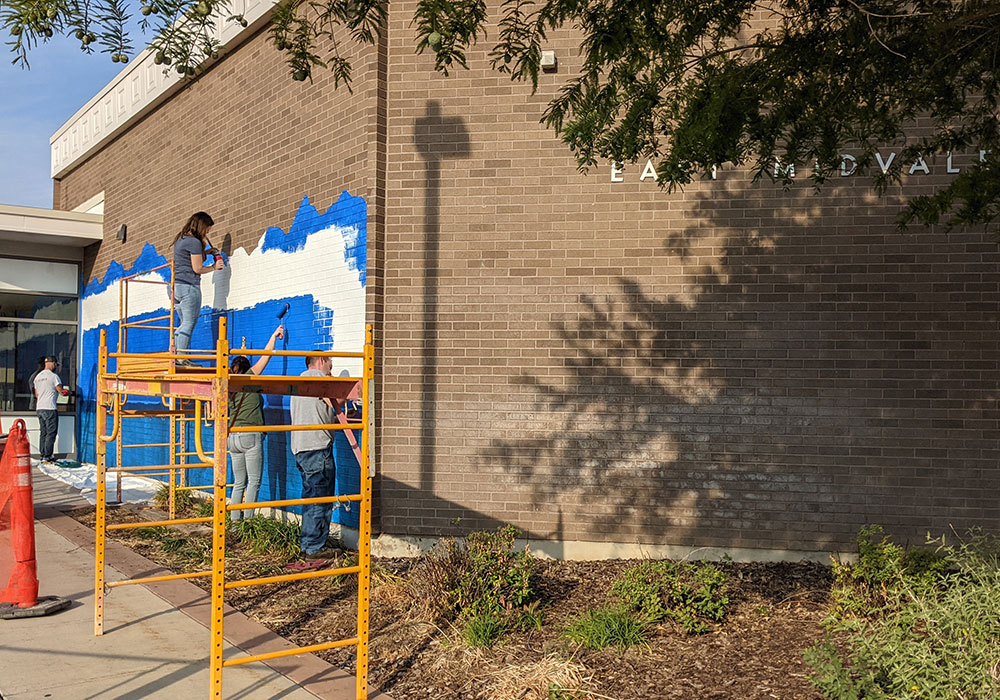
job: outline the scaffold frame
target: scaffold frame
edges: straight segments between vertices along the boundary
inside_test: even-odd
[[[368,647],[370,602],[372,481],[374,474],[374,415],[375,397],[373,328],[366,325],[364,350],[354,353],[311,350],[256,350],[239,348],[239,354],[258,356],[356,358],[363,363],[360,377],[310,377],[275,375],[231,375],[226,317],[220,317],[215,350],[178,353],[173,346],[173,305],[171,301],[169,326],[142,325],[164,317],[129,322],[127,284],[159,268],[123,279],[120,296],[119,351],[109,352],[106,329],[100,333],[96,396],[96,459],[97,463],[94,634],[104,635],[104,613],[107,592],[118,586],[211,577],[210,668],[209,698],[222,699],[223,668],[254,662],[356,645],[356,699],[368,699]],[[241,587],[346,575],[358,575],[357,630],[352,638],[269,653],[223,659],[225,591]],[[227,512],[244,509],[271,508],[318,503],[360,503],[357,565],[226,582],[225,553]],[[242,504],[227,504],[228,434],[243,432],[288,432],[298,430],[344,431],[360,466],[360,493],[308,499],[281,499]],[[212,570],[114,581],[107,581],[106,532],[137,527],[168,526],[199,523],[212,525]],[[318,425],[268,425],[243,428],[229,426],[229,394],[246,389],[268,393],[332,399],[337,423]],[[121,478],[128,475],[166,476],[169,484],[169,506],[166,520],[116,524],[107,524],[107,472],[117,474],[117,502],[122,502]],[[169,421],[169,441],[126,444],[123,423],[133,417],[163,418]],[[182,488],[211,490],[212,516],[199,518],[176,518],[174,497]],[[126,329],[137,327],[171,331],[170,349],[165,352],[129,353]],[[167,464],[122,466],[122,450],[134,447],[169,448]],[[212,486],[187,486],[186,472],[191,469],[212,469]],[[163,409],[128,408],[128,396],[159,397]],[[359,418],[348,419],[341,402],[360,400]],[[207,424],[213,429],[212,452],[205,452],[202,435]],[[206,361],[206,366],[186,367],[177,365],[179,359]],[[109,447],[115,446],[115,467],[108,467]],[[188,430],[192,432],[195,452],[186,451]],[[353,436],[360,431],[360,444]]]

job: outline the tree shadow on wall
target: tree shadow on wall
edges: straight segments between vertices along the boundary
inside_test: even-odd
[[[571,511],[591,517],[590,532],[634,535],[645,531],[675,542],[684,541],[692,531],[739,517],[739,506],[731,501],[734,455],[726,455],[719,444],[725,432],[733,429],[704,415],[706,406],[722,407],[739,422],[745,404],[733,387],[740,384],[741,367],[726,361],[726,345],[711,328],[712,322],[705,318],[706,294],[720,304],[733,289],[718,272],[706,269],[700,275],[704,289],[699,304],[672,295],[661,299],[646,293],[636,278],[619,278],[617,294],[579,296],[580,310],[570,319],[553,324],[565,379],[560,385],[526,374],[516,381],[534,393],[533,415],[543,414],[559,426],[543,434],[512,440],[496,440],[483,455],[484,466],[514,474],[520,484],[530,485],[531,506],[538,510],[558,504],[554,537],[564,538],[563,514]],[[723,544],[710,538],[700,544]]]
[[[849,543],[861,524],[880,521],[904,537],[921,538],[927,528],[1000,515],[997,505],[981,503],[972,508],[957,489],[995,490],[985,463],[999,456],[994,439],[962,430],[997,414],[991,403],[998,383],[997,276],[992,274],[972,288],[935,260],[980,244],[983,237],[948,237],[927,231],[904,236],[894,231],[891,213],[857,214],[838,227],[831,212],[843,203],[836,190],[818,198],[802,187],[784,195],[763,191],[767,183],[732,189],[722,183],[693,197],[689,227],[665,235],[650,276],[620,278],[613,293],[579,295],[579,308],[551,326],[558,380],[551,373],[522,374],[515,383],[534,395],[533,411],[549,429],[528,432],[520,439],[496,439],[481,454],[481,468],[513,475],[536,511],[563,517],[594,539],[716,546],[819,550]],[[995,270],[1000,255],[984,253]]]

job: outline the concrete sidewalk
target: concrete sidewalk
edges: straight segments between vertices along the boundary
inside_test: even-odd
[[[35,471],[36,547],[40,596],[57,596],[72,599],[71,608],[47,617],[0,621],[0,696],[1,700],[109,698],[194,698],[209,696],[208,594],[185,580],[115,588],[106,595],[104,636],[93,636],[94,594],[94,532],[63,513],[65,509],[87,504],[76,491]],[[270,698],[347,700],[355,697],[355,677],[310,654],[227,668],[223,672],[224,698]],[[291,644],[227,606],[225,622],[226,657],[292,648]],[[108,542],[108,580],[165,574],[157,565],[115,543]],[[385,694],[371,693],[371,699],[392,700]]]

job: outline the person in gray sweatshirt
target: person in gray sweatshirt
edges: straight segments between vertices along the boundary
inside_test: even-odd
[[[335,489],[335,465],[333,457],[333,430],[328,430],[291,431],[291,446],[302,481],[302,498],[313,498],[333,496]],[[331,503],[307,504],[302,507],[302,529],[300,539],[300,548],[306,559],[328,559],[335,553],[324,548],[329,534],[333,508]],[[330,399],[302,396],[292,396],[290,400],[291,421],[293,425],[327,425],[336,422],[334,404]],[[328,357],[310,356],[306,358],[307,369],[299,376],[330,377],[333,360]]]

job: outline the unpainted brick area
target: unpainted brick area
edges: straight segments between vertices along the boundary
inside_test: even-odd
[[[277,52],[259,35],[57,183],[57,207],[70,208],[104,189],[106,229],[129,223],[129,243],[110,240],[88,254],[85,275],[101,277],[111,259],[128,266],[148,239],[161,251],[190,211],[206,208],[236,245],[252,248],[267,226],[284,226],[305,193],[322,211],[345,189],[368,202],[368,318],[376,324],[379,349],[378,524],[385,533],[440,536],[509,521],[538,538],[814,551],[846,548],[860,525],[876,521],[903,538],[921,542],[926,532],[996,523],[998,440],[998,246],[984,231],[895,230],[901,196],[925,192],[946,176],[943,157],[880,199],[863,177],[838,178],[817,195],[802,177],[789,189],[730,168],[673,194],[640,177],[641,165],[626,168],[621,183],[612,183],[608,163],[582,174],[565,145],[539,122],[547,103],[574,71],[577,39],[567,31],[550,37],[560,68],[541,77],[537,93],[490,70],[486,46],[470,53],[470,70],[437,75],[430,56],[414,54],[413,2],[393,2],[387,37],[380,46],[357,50],[353,96],[319,72],[314,85],[291,82]]]

